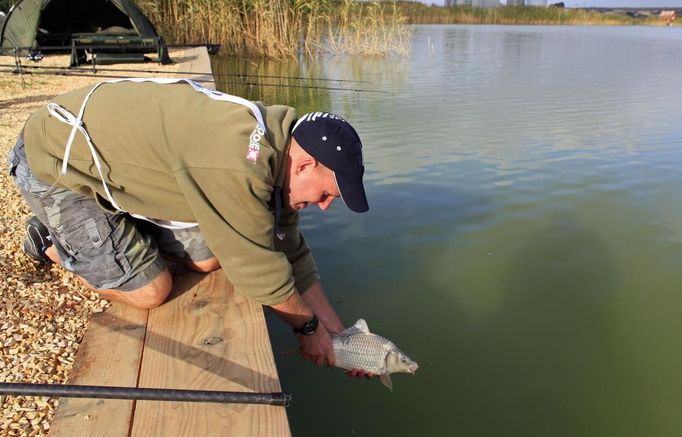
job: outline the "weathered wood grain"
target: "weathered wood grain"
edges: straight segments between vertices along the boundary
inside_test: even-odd
[[[195,48],[187,48],[182,55],[183,62],[178,64],[177,72],[188,72],[193,74],[186,76],[190,79],[198,82],[208,88],[215,89],[215,84],[209,57],[207,51],[206,47],[197,47]],[[183,74],[178,74],[178,77],[183,77]]]
[[[77,354],[75,364],[69,379],[69,384],[109,386],[136,387],[142,355],[148,312],[118,303],[114,303],[106,312],[93,315]],[[134,402],[126,400],[84,399],[62,397],[50,430],[50,436],[78,437],[107,436],[124,436],[128,434],[131,424]]]
[[[258,392],[281,392],[262,307],[236,294],[221,270],[202,277],[193,273],[178,278],[171,302],[150,311],[144,354],[139,381],[139,387]],[[254,405],[139,401],[136,406],[134,422],[131,435],[140,437],[197,435],[206,436],[290,436],[285,409],[281,407]]]

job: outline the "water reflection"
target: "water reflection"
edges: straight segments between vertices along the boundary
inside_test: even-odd
[[[370,213],[356,216],[338,204],[326,213],[303,211],[302,226],[314,251],[328,295],[347,324],[363,316],[373,329],[395,340],[422,365],[415,379],[396,377],[391,395],[376,380],[365,384],[349,381],[336,370],[316,369],[296,359],[277,356],[296,343],[276,318],[268,317],[283,386],[296,397],[289,414],[294,435],[351,435],[604,436],[675,435],[682,427],[677,400],[682,389],[680,333],[682,234],[682,129],[679,119],[682,91],[680,87],[682,28],[499,26],[417,26],[410,59],[324,59],[312,64],[268,66],[244,61],[225,69],[291,76],[309,75],[372,82],[364,85],[390,94],[372,94],[332,90],[269,90],[255,98],[304,109],[323,107],[347,116],[364,139]]]
[[[326,79],[320,65],[308,62],[294,63],[275,62],[264,59],[255,59],[240,57],[212,57],[211,62],[213,71],[216,78],[216,88],[228,93],[238,95],[254,101],[262,101],[269,105],[280,104],[296,107],[301,114],[329,106],[331,99],[329,92],[317,87],[336,86],[337,82],[316,79],[321,78]]]
[[[271,104],[282,104],[295,107],[301,114],[315,110],[333,110],[352,120],[354,110],[360,101],[367,100],[373,103],[385,96],[397,91],[395,87],[405,83],[406,70],[408,59],[396,59],[395,68],[389,72],[385,71],[385,61],[375,58],[364,60],[356,58],[331,58],[324,62],[320,62],[304,59],[297,62],[280,62],[264,59],[254,59],[231,57],[213,57],[211,61],[214,74],[216,78],[216,87],[222,91]],[[376,68],[378,62],[383,68]]]

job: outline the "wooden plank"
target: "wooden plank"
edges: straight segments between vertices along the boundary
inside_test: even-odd
[[[114,301],[105,312],[91,316],[88,328],[77,353],[74,367],[69,376],[69,384],[136,387],[143,348],[148,311],[134,308]],[[50,436],[126,436],[130,429],[134,405],[133,401],[96,399],[62,398],[51,425]]]
[[[221,269],[206,276],[190,273],[177,278],[171,302],[150,311],[144,353],[139,382],[139,387],[258,392],[281,392],[262,307],[236,294]],[[136,406],[134,423],[131,435],[139,437],[164,436],[291,436],[284,407],[257,405],[139,401]]]
[[[215,84],[210,61],[210,57],[206,48],[207,47],[194,47],[192,48],[187,48],[179,58],[182,61],[178,63],[176,71],[194,73],[186,76],[188,78],[196,81],[208,88],[215,89]],[[183,77],[183,75],[179,73],[178,77]]]

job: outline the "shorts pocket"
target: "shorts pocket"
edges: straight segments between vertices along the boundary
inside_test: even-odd
[[[71,257],[70,266],[64,265],[71,271],[87,280],[90,284],[99,289],[108,288],[113,288],[118,284],[126,280],[130,267],[125,257],[119,255],[112,240],[112,225],[103,214],[87,219],[79,224],[63,230],[60,240],[61,246]]]
[[[87,234],[89,238],[90,242],[93,246],[93,248],[97,248],[101,247],[104,243],[104,239],[101,234],[95,219],[91,218],[84,222],[84,227]],[[110,228],[106,231],[110,231]],[[111,232],[108,233],[111,234]]]

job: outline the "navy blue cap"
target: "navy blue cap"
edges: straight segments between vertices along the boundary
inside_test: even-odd
[[[345,120],[337,115],[326,112],[312,112],[304,115],[297,121],[292,130],[292,135],[299,145],[310,155],[316,159],[333,172],[342,198],[346,205],[354,212],[366,212],[369,208],[362,179],[364,172],[361,141],[355,129]]]

